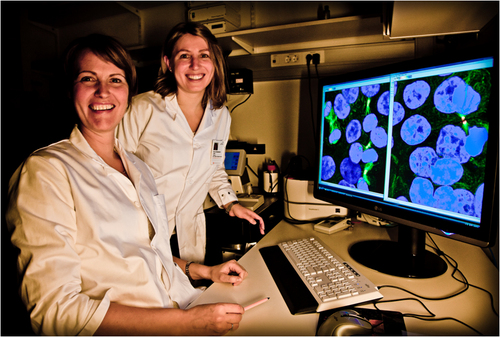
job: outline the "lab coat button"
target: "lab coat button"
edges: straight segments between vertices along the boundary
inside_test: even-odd
[[[139,201],[135,201],[134,204],[135,206],[139,208],[141,205]]]

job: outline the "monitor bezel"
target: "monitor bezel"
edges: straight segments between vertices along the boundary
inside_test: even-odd
[[[488,144],[487,164],[485,178],[485,187],[481,223],[487,224],[476,230],[463,226],[458,233],[450,233],[457,230],[452,226],[457,222],[450,220],[441,220],[438,226],[430,223],[437,218],[426,214],[421,214],[405,210],[385,204],[381,209],[382,204],[371,200],[365,200],[337,193],[330,192],[320,189],[321,143],[321,136],[322,132],[318,132],[317,138],[314,193],[314,197],[349,209],[378,217],[399,224],[405,225],[482,247],[492,246],[495,242],[495,237],[498,225],[498,146],[499,122],[498,113],[491,116],[489,134],[491,138]],[[489,111],[498,111],[498,54],[490,51],[482,51],[474,50],[451,55],[443,55],[411,60],[403,62],[335,76],[331,76],[320,79],[318,83],[318,94],[317,123],[319,129],[322,125],[323,86],[355,80],[371,78],[388,74],[453,63],[471,59],[477,59],[487,57],[493,58],[491,99],[488,107]],[[494,200],[490,203],[485,199],[489,196],[493,196]]]
[[[225,152],[225,156],[224,161],[225,163],[227,153],[239,153],[237,168],[233,170],[231,169],[225,169],[226,173],[230,176],[241,176],[244,174],[246,167],[246,151],[241,149],[226,149]]]

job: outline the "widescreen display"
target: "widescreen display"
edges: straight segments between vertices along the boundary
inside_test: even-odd
[[[318,189],[374,201],[382,206],[387,205],[460,222],[468,226],[480,226],[488,147],[490,141],[488,107],[491,94],[493,58],[481,58],[461,62],[402,72],[387,73],[381,76],[339,83],[327,84],[322,87],[322,106],[319,180]]]

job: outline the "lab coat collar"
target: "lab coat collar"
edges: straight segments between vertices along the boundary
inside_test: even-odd
[[[178,114],[183,115],[182,111],[178,103],[176,94],[171,95],[163,97],[166,104],[166,113],[174,120],[176,119]],[[205,110],[201,125],[205,125],[207,127],[213,125],[213,120],[217,114],[221,110],[214,110],[213,103],[210,99]]]
[[[78,125],[75,125],[69,139],[72,144],[81,152],[86,156],[104,165],[107,165],[102,159],[92,148],[88,143],[87,141],[81,132],[78,127]]]
[[[104,168],[108,168],[109,166],[93,149],[89,144],[79,129],[76,124],[70,136],[70,142],[82,153],[86,156],[95,161],[101,164]],[[123,148],[119,140],[115,138],[115,148],[118,152],[122,160],[128,175],[135,187],[139,186],[141,175],[140,171],[135,168],[136,162],[137,157],[133,157],[128,154]],[[156,190],[156,187],[153,189]]]

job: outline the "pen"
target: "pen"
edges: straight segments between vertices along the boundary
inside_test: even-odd
[[[270,297],[267,297],[263,299],[256,302],[245,307],[244,308],[245,312],[246,311],[259,305],[263,303],[264,303],[270,299]]]

